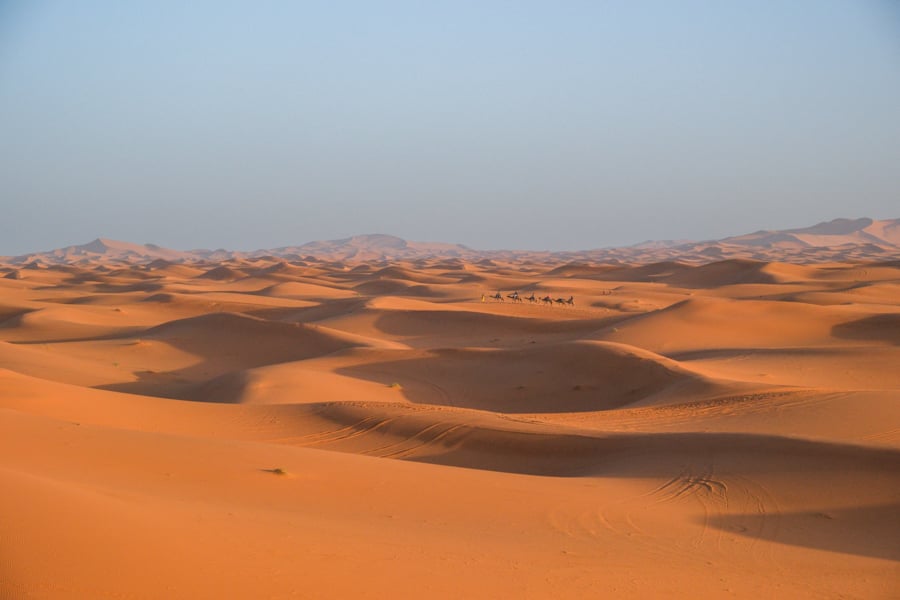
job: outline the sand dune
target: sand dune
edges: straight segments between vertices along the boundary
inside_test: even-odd
[[[663,354],[703,348],[778,347],[805,346],[826,344],[838,337],[841,331],[854,328],[849,323],[871,323],[867,319],[891,318],[877,313],[885,309],[860,306],[820,306],[798,303],[752,300],[737,300],[707,297],[689,299],[663,309],[639,315],[605,330],[599,334],[599,338],[631,344],[650,349]],[[855,329],[872,329],[862,325]]]
[[[805,279],[808,268],[795,265],[775,265],[755,261],[735,259],[717,262],[692,268],[688,271],[683,271],[666,278],[666,282],[671,284],[690,287],[697,286],[706,288],[710,287],[740,284],[769,283],[785,283]]]
[[[599,342],[576,341],[562,344],[544,344],[523,349],[442,349],[414,352],[385,361],[338,369],[338,373],[377,381],[385,385],[398,384],[410,400],[417,403],[482,409],[502,413],[552,413],[607,410],[656,398],[658,402],[669,397],[702,397],[722,391],[711,379],[692,372],[672,360],[629,346]]]
[[[197,277],[203,279],[208,279],[218,281],[232,280],[239,279],[246,276],[246,273],[240,271],[225,265],[221,265],[209,269]]]
[[[357,345],[357,338],[301,324],[274,322],[235,313],[213,313],[169,322],[131,336],[134,345],[144,346],[150,343],[161,343],[190,359],[182,361],[174,369],[169,361],[156,362],[145,356],[142,363],[148,368],[134,372],[137,381],[109,384],[106,389],[177,398],[191,397],[196,386],[229,372],[265,365],[321,356]]]
[[[21,313],[4,321],[0,327],[0,339],[21,342],[48,342],[61,340],[106,337],[122,335],[137,329],[135,323],[123,311],[108,307],[75,306],[49,307]]]
[[[4,598],[511,597],[891,598],[896,595],[900,554],[900,267],[879,250],[876,262],[858,262],[865,243],[887,249],[898,231],[894,223],[854,219],[788,232],[762,232],[711,244],[662,243],[605,251],[605,263],[584,254],[494,253],[375,235],[256,253],[179,252],[108,240],[0,262],[0,591]],[[513,302],[512,294],[574,298],[574,304]],[[778,257],[808,256],[808,264],[784,263]]]
[[[399,295],[419,297],[431,297],[436,298],[447,297],[445,291],[433,286],[414,283],[396,280],[376,280],[362,283],[354,286],[354,290],[358,293],[366,295],[378,296],[383,295]]]

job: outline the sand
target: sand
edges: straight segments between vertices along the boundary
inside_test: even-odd
[[[900,589],[900,262],[787,264],[738,256],[701,264],[679,262],[596,264],[559,261],[550,256],[471,260],[441,256],[383,261],[357,242],[341,256],[262,257],[190,258],[159,248],[99,240],[87,250],[68,250],[52,260],[0,265],[0,598],[158,599],[247,598],[893,598]],[[574,306],[511,301],[515,290],[523,297],[574,298]],[[825,229],[796,233],[814,252],[817,235],[846,234]],[[499,291],[506,301],[481,301]]]

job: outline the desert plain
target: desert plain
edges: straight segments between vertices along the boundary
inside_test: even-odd
[[[90,250],[52,259],[0,263],[0,598],[220,599],[225,598],[895,598],[900,596],[900,261],[808,249],[802,260],[708,254],[704,260],[578,262],[540,254],[478,259],[443,255],[398,258],[312,255],[121,259],[122,244],[98,240]]]

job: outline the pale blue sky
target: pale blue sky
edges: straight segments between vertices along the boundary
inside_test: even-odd
[[[389,233],[416,240],[461,242],[478,248],[576,249],[633,243],[652,238],[712,238],[759,229],[803,226],[840,216],[900,217],[900,10],[892,0],[728,1],[490,1],[404,2],[46,1],[0,2],[0,254],[13,254],[87,241],[98,236],[183,248],[220,247],[249,250],[366,233]]]

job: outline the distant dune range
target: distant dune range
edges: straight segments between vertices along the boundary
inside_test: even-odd
[[[477,251],[459,245],[418,243],[379,235],[253,252],[181,251],[100,239],[81,246],[0,259],[0,565],[0,598],[331,598],[335,597],[894,598],[900,581],[900,220],[842,219],[802,229],[751,234],[710,242],[661,242],[581,252]]]
[[[596,263],[655,263],[671,260],[692,264],[712,262],[729,258],[802,263],[859,260],[870,262],[881,259],[900,260],[900,219],[882,220],[860,219],[839,219],[800,229],[763,231],[711,241],[650,241],[626,247],[556,252],[516,250],[477,250],[458,244],[407,241],[391,235],[362,235],[339,240],[310,242],[302,245],[244,252],[221,249],[181,251],[161,247],[154,244],[137,244],[99,238],[89,243],[2,259],[7,264],[33,268],[46,264],[76,265],[102,258],[107,261],[130,263],[149,263],[152,268],[166,269],[170,262],[213,261],[239,261],[243,259],[282,258],[292,261],[293,267],[277,264],[265,267],[275,272],[298,267],[304,260],[367,263],[375,268],[394,268],[389,261],[407,261],[445,259],[439,266],[447,270],[465,270],[467,263],[497,260],[546,262],[585,261],[583,268],[596,268]],[[239,266],[222,264],[201,275],[211,279],[233,279],[243,274]]]

